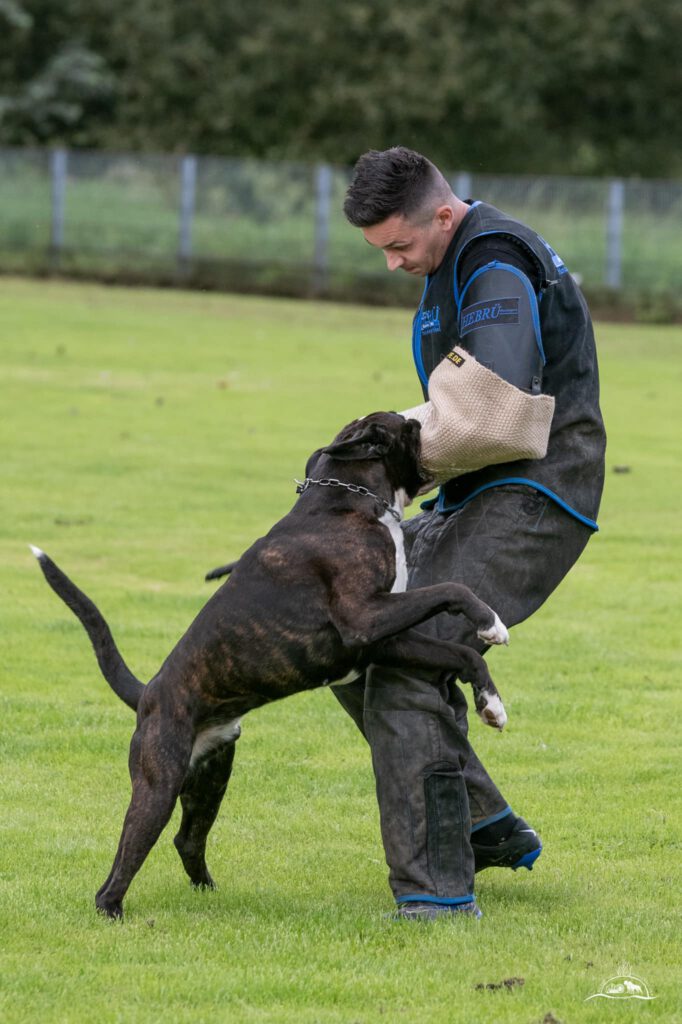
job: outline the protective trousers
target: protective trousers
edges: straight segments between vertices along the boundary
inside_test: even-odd
[[[474,889],[474,863],[470,831],[507,812],[509,806],[468,742],[467,701],[452,676],[445,674],[371,666],[363,678],[331,688],[370,744],[390,886],[397,901],[424,896],[453,902],[472,897]],[[538,609],[580,556],[592,531],[543,494],[526,485],[503,485],[484,492],[453,513],[423,512],[403,524],[408,570],[408,590],[450,580],[465,584],[496,611],[508,627],[521,622]],[[464,617],[443,613],[417,626],[421,633],[469,645],[483,653],[487,648]]]

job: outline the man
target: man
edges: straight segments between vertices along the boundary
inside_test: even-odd
[[[422,421],[422,460],[428,475],[441,484],[438,497],[423,504],[424,511],[403,525],[411,588],[449,580],[465,583],[511,626],[522,621],[539,608],[580,555],[594,529],[603,484],[605,436],[599,405],[598,373],[592,324],[581,292],[558,255],[535,232],[485,203],[459,200],[435,165],[414,151],[399,146],[383,152],[371,151],[359,158],[343,209],[349,222],[361,229],[366,242],[384,252],[388,267],[426,278],[423,296],[413,324],[413,355],[426,402],[405,414]],[[373,667],[365,677],[333,690],[371,746],[389,878],[401,917],[427,919],[456,912],[480,916],[474,897],[474,873],[487,867],[531,867],[543,848],[535,831],[512,811],[468,743],[466,700],[452,678]],[[462,619],[441,614],[418,628],[423,633],[486,649]]]

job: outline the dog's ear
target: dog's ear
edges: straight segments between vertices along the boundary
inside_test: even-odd
[[[310,477],[318,460],[323,453],[324,449],[320,448],[313,452],[307,461],[305,469],[305,476]]]
[[[344,461],[356,461],[372,459],[381,459],[386,455],[394,440],[390,432],[378,424],[373,424],[346,439],[328,446],[322,449],[323,453]]]

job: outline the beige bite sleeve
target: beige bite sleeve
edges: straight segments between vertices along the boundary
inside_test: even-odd
[[[421,464],[436,483],[486,466],[523,459],[541,459],[546,453],[555,402],[549,395],[530,395],[510,384],[478,362],[464,349],[456,347],[441,362],[432,373],[428,385],[429,401],[402,413],[404,417],[418,419],[421,424]]]

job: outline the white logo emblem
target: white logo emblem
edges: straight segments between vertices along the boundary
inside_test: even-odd
[[[602,985],[600,991],[587,997],[585,1001],[597,998],[653,1000],[657,997],[650,994],[649,988],[644,980],[631,974],[622,974],[608,979]]]

